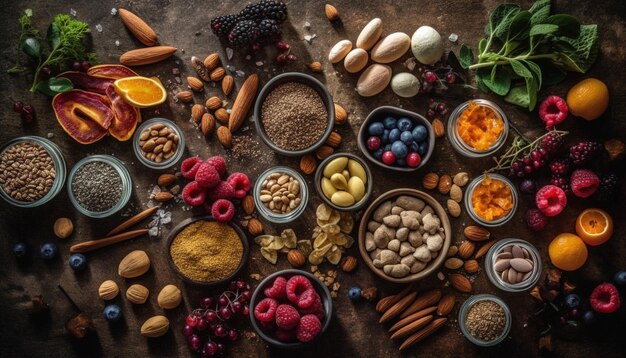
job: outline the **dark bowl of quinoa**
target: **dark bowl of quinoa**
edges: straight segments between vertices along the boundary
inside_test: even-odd
[[[279,75],[273,78],[261,89],[254,106],[254,114],[256,130],[261,139],[273,150],[277,153],[286,156],[300,156],[314,151],[325,143],[331,133],[335,118],[334,103],[331,95],[322,83],[310,75],[299,73],[292,72]]]

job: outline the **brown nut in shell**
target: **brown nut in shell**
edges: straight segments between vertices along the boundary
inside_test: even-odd
[[[441,194],[448,194],[451,188],[452,184],[452,179],[449,175],[445,174],[440,177],[440,178],[437,186],[438,190]]]
[[[62,217],[56,220],[53,226],[54,233],[57,237],[61,239],[65,239],[69,237],[73,232],[74,227],[71,219]]]
[[[432,173],[428,173],[423,177],[422,182],[422,184],[425,189],[430,190],[434,189],[437,185],[439,181],[439,177],[436,173],[430,172]]]

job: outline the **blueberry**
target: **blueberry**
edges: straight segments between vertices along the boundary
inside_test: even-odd
[[[595,313],[591,310],[589,310],[584,313],[582,317],[584,323],[589,325],[594,323],[595,321]]]
[[[396,128],[397,124],[397,120],[395,118],[391,117],[388,117],[383,120],[384,127],[389,130]]]
[[[80,271],[86,268],[87,264],[87,258],[82,254],[78,253],[76,254],[72,254],[69,258],[69,264],[71,268],[75,271]]]
[[[26,256],[27,252],[27,247],[25,243],[16,243],[13,247],[13,251],[14,255],[18,258],[23,258]]]
[[[115,304],[110,304],[105,307],[103,311],[103,315],[106,320],[110,322],[115,322],[119,321],[122,317],[122,312],[121,307]]]
[[[384,128],[383,124],[380,122],[375,122],[371,124],[370,124],[368,128],[368,132],[370,136],[379,136],[383,134]]]
[[[396,161],[396,165],[400,167],[406,167],[406,161],[403,159],[397,159]]]
[[[401,133],[400,140],[406,144],[408,146],[409,146],[414,142],[412,134],[410,131],[405,131]]]
[[[391,144],[389,143],[385,145],[383,149],[383,151],[390,151],[391,149]]]
[[[620,286],[626,286],[626,271],[618,271],[614,276],[614,280],[617,285]]]
[[[380,137],[381,139],[381,143],[386,144],[389,142],[389,136],[390,130],[386,129],[385,129]]]
[[[427,143],[426,141],[419,144],[419,151],[418,149],[419,154],[423,157],[427,154],[428,150],[428,141]]]
[[[578,307],[580,303],[580,297],[576,294],[568,294],[565,298],[565,303],[568,308],[572,309]]]
[[[400,138],[401,132],[399,129],[395,128],[389,132],[389,135],[388,142],[392,143],[399,140]]]
[[[418,146],[417,142],[412,142],[409,146],[410,151],[413,152],[419,152],[419,144]]]
[[[412,134],[413,138],[416,142],[420,142],[425,140],[427,138],[428,132],[425,126],[421,125],[418,125],[412,130]]]
[[[401,159],[405,158],[408,153],[408,149],[406,145],[401,141],[395,141],[391,146],[391,150],[396,157],[397,159]]]
[[[348,292],[348,296],[351,300],[355,301],[360,300],[361,296],[361,289],[358,287],[351,287]]]
[[[413,125],[412,121],[410,119],[406,118],[402,117],[404,118],[400,118],[397,123],[397,128],[402,131],[409,131],[412,129]]]
[[[57,246],[55,243],[44,243],[40,248],[40,252],[41,258],[48,260],[53,259],[56,255],[58,251]]]
[[[380,160],[382,159],[382,155],[384,151],[384,149],[382,148],[378,148],[380,149],[375,150],[372,154],[375,159]]]

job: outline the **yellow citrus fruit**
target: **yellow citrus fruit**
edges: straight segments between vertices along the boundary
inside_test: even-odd
[[[127,102],[136,107],[143,108],[154,106],[162,103],[167,99],[167,94],[165,89],[159,80],[155,77],[150,78],[141,76],[134,76],[119,79],[114,82],[115,91]]]
[[[567,271],[573,271],[583,266],[587,259],[588,255],[587,247],[581,238],[574,234],[568,233],[562,233],[553,239],[548,248],[550,259],[553,265],[562,270]]]
[[[576,221],[576,232],[585,243],[592,246],[596,246],[604,243],[610,239],[613,233],[613,221],[610,215],[606,212],[600,209],[594,208],[589,208],[580,213]]]
[[[600,80],[593,78],[589,78],[581,81],[572,87],[568,92],[566,101],[569,108],[569,112],[576,116],[582,117],[587,120],[594,120],[601,116],[607,109],[609,101],[609,91],[606,85]]]

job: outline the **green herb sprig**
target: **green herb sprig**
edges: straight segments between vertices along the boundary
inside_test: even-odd
[[[24,52],[31,56],[40,56],[40,46],[39,39],[40,35],[39,30],[32,25],[32,9],[25,9],[23,15],[19,18],[20,32],[16,50],[16,62],[14,66],[7,70],[8,73],[20,73],[27,69],[22,63],[22,52]]]

